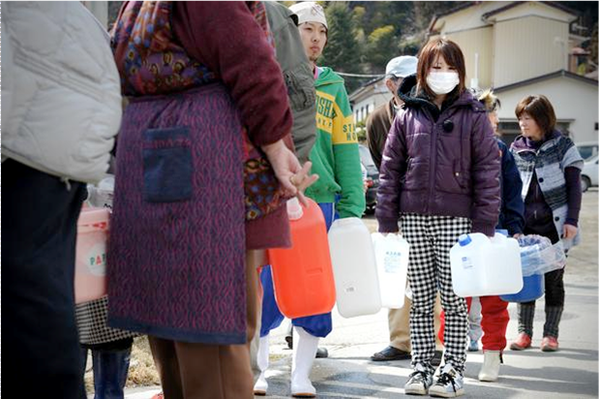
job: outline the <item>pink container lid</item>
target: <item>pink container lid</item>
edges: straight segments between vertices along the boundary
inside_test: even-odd
[[[107,224],[109,221],[109,213],[108,209],[104,208],[82,208],[78,221],[78,226],[90,226],[103,224]]]

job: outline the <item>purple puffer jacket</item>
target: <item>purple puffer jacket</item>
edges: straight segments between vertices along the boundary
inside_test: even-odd
[[[380,232],[397,232],[400,213],[413,213],[429,215],[465,217],[472,220],[472,231],[492,236],[498,219],[500,204],[500,153],[483,106],[467,90],[453,101],[447,101],[440,110],[431,102],[423,97],[415,95],[416,77],[411,75],[404,80],[398,94],[405,103],[398,113],[390,130],[383,155],[377,201],[376,214]]]

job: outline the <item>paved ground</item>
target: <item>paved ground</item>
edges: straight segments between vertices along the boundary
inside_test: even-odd
[[[506,351],[499,381],[495,383],[481,383],[476,379],[483,360],[482,352],[468,354],[466,374],[466,397],[494,399],[505,398],[598,398],[598,276],[597,272],[598,248],[597,232],[598,224],[598,193],[596,188],[583,195],[583,208],[581,217],[584,244],[572,250],[568,261],[566,277],[566,305],[560,329],[560,342],[561,350],[555,353],[544,353],[539,350],[544,314],[544,299],[538,300],[533,348],[523,352]],[[369,356],[387,345],[388,339],[386,310],[374,315],[348,319],[342,318],[337,312],[333,312],[334,330],[322,343],[329,351],[329,358],[316,360],[311,376],[320,398],[394,398],[404,395],[403,386],[410,371],[408,361],[383,362],[371,362]],[[270,381],[269,398],[290,397],[289,381],[291,362],[291,351],[287,349],[284,340],[284,326],[272,332]],[[156,387],[127,390],[127,399],[147,399],[160,390]],[[508,341],[516,337],[516,305],[510,304],[509,309],[511,317],[507,333]],[[365,221],[373,231],[376,227],[376,221],[371,217]]]

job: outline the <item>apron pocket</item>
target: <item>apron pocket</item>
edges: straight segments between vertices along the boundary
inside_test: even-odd
[[[149,129],[144,132],[143,167],[144,191],[143,189],[144,200],[148,202],[172,202],[188,200],[192,197],[192,165],[191,144],[189,138],[189,131],[187,127],[173,127],[175,128]]]

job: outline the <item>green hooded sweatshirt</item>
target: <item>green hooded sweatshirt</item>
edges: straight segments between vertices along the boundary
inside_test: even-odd
[[[357,138],[352,113],[343,79],[329,68],[319,68],[319,74],[315,83],[317,111],[316,117],[317,135],[316,142],[310,153],[310,159],[313,164],[311,172],[319,175],[319,179],[306,190],[306,195],[319,203],[335,203],[337,194],[340,198],[336,208],[341,218],[354,217],[361,217],[365,208],[365,199]]]

